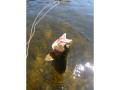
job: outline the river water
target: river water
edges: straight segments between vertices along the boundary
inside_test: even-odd
[[[27,90],[93,90],[93,77],[94,73],[93,64],[94,63],[93,56],[93,48],[94,36],[93,38],[94,31],[93,29],[94,21],[93,0],[72,0],[69,2],[64,1],[66,0],[61,0],[59,5],[58,5],[48,12],[45,16],[36,26],[34,35],[32,39],[31,40],[28,52],[27,63]],[[46,55],[52,50],[51,46],[54,41],[64,33],[66,33],[68,38],[73,40],[73,45],[72,43],[70,54],[69,54],[67,67],[65,73],[62,75],[58,74],[51,66],[51,62],[48,62],[44,61]],[[35,18],[39,12],[43,8],[50,4],[52,5],[51,6],[45,9],[39,16],[40,19],[48,9],[54,5],[55,4],[52,4],[55,0],[27,0],[27,41],[29,40],[31,27]]]

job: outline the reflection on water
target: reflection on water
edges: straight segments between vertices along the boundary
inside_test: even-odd
[[[77,77],[85,77],[86,79],[85,74],[89,76],[87,77],[92,77],[89,75],[90,73],[93,74],[93,66],[89,64],[91,63],[87,62],[86,63],[85,65],[80,64],[75,66],[73,74],[74,75],[74,79]],[[87,70],[88,70],[88,71],[87,72]]]
[[[93,90],[93,76],[94,72],[93,65],[93,17],[93,0],[71,0],[71,2],[65,2],[65,0],[62,0],[60,5],[59,5],[50,11],[36,26],[36,31],[31,41],[29,50],[29,54],[27,60],[27,90]],[[72,47],[68,58],[68,62],[66,70],[64,74],[60,74],[55,71],[51,63],[52,62],[47,62],[44,60],[46,55],[52,50],[51,46],[54,41],[64,33],[67,33],[67,37],[72,39],[73,41]],[[42,8],[55,1],[53,0],[27,0],[27,42],[29,37],[31,27],[34,20],[37,15]],[[46,12],[49,8],[47,8],[40,14],[39,18]]]

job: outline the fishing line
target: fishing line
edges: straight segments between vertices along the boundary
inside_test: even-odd
[[[35,27],[39,21],[43,18],[44,18],[45,15],[52,9],[56,6],[59,4],[57,4],[55,5],[48,10],[39,20],[34,24],[36,25],[33,25],[34,29],[33,33],[32,31],[29,39],[29,40],[27,44],[28,44],[27,51],[27,57],[28,55],[28,51],[30,42],[35,32]]]
[[[30,35],[31,36],[33,28],[38,17],[42,12],[42,11],[51,5],[57,2],[56,0],[54,3],[53,1],[53,3],[48,5],[41,10],[36,17],[32,25]],[[30,37],[27,43],[28,44],[30,40]]]
[[[56,4],[50,8],[50,9],[45,12],[47,13],[44,13],[42,17],[35,23],[35,22],[37,19],[38,18],[35,19],[31,29],[30,37],[27,43],[28,47],[27,48],[26,57],[27,59],[28,53],[29,45],[32,38],[35,32],[35,27],[38,23],[39,21],[43,19],[46,14],[56,6],[60,4],[59,0],[58,2],[57,0],[58,4]],[[43,10],[39,12],[39,15],[36,16],[38,17],[39,16],[41,12],[45,9],[45,8],[43,9],[41,9]],[[33,26],[34,28],[33,33],[32,30]],[[46,8],[48,8],[47,7],[51,5],[48,5]],[[56,2],[55,0],[54,4]]]
[[[34,30],[32,36],[34,35],[35,31],[35,27],[39,22],[42,18],[43,19],[46,14],[51,10],[58,5],[59,5],[59,3],[57,4],[52,7],[47,11],[46,12],[35,24],[34,26]]]

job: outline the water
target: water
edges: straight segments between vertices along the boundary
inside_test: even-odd
[[[30,90],[93,90],[93,75],[94,71],[93,66],[93,26],[94,22],[93,21],[94,16],[93,5],[93,0],[71,0],[71,2],[68,2],[62,1],[60,5],[57,6],[49,12],[48,13],[36,26],[36,31],[31,41],[27,60],[27,89]],[[58,74],[51,65],[51,62],[45,62],[44,60],[46,55],[52,50],[51,46],[54,41],[64,33],[67,33],[67,38],[69,38],[73,40],[73,42],[71,50],[69,55],[67,68],[64,74],[62,75]],[[41,9],[51,3],[55,1],[53,0],[27,0],[27,41],[30,33],[30,29],[35,18]],[[48,9],[48,8],[43,12],[41,13],[40,18]]]

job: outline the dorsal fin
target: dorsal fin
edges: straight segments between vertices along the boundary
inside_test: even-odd
[[[55,59],[55,53],[53,52],[49,52],[51,53],[47,54],[46,58],[45,56],[45,61],[51,61]]]

